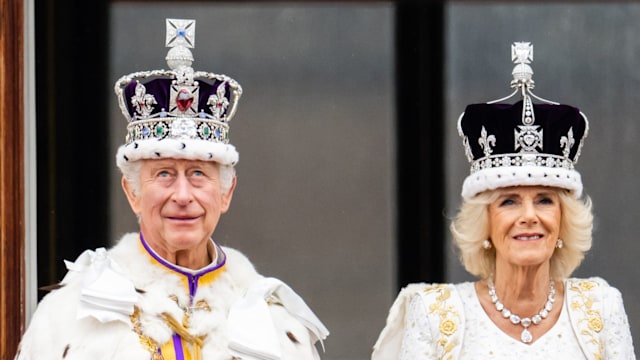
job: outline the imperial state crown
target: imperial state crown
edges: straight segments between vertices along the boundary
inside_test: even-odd
[[[125,142],[118,150],[116,157],[119,168],[140,159],[167,158],[180,158],[213,161],[226,165],[235,165],[238,160],[238,153],[229,142],[229,123],[236,113],[238,101],[242,94],[242,88],[236,81],[225,75],[201,71],[196,71],[192,68],[193,56],[190,49],[195,45],[195,20],[166,19],[166,46],[170,48],[166,57],[169,70],[141,71],[126,75],[116,81],[114,88],[122,114],[128,121]]]

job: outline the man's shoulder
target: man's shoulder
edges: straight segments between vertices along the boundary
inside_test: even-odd
[[[241,287],[248,287],[254,282],[262,278],[262,275],[259,274],[247,256],[237,249],[225,246],[220,246],[226,257],[226,268],[228,273],[233,279],[235,283]]]

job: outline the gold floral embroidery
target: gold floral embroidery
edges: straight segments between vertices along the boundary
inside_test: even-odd
[[[595,354],[595,360],[602,360],[602,356],[603,350],[602,343],[598,343],[598,353]]]
[[[601,319],[597,317],[593,317],[588,320],[588,327],[592,330],[598,332],[599,332],[602,330],[603,326]]]
[[[579,286],[582,290],[587,291],[591,290],[597,286],[594,282],[588,281],[581,281],[579,284]]]
[[[593,291],[598,285],[596,282],[588,280],[581,280],[576,283],[570,283],[569,290],[574,293],[572,297],[571,309],[581,314],[578,323],[586,324],[586,326],[581,326],[581,330],[580,334],[586,337],[586,342],[591,344],[596,345],[596,351],[593,355],[596,360],[602,359],[602,345],[599,341],[597,333],[601,332],[603,328],[603,324],[600,312],[594,304]]]
[[[448,319],[441,322],[439,328],[440,328],[440,332],[447,336],[451,336],[456,331],[457,327],[455,322],[451,320]]]
[[[440,354],[437,359],[452,359],[453,355],[452,352],[457,344],[456,339],[452,338],[458,328],[457,323],[460,319],[460,315],[455,307],[446,301],[451,298],[451,291],[448,285],[444,284],[428,285],[424,290],[425,294],[436,293],[436,302],[429,304],[429,312],[436,315],[440,318],[439,329],[441,336],[437,342]]]

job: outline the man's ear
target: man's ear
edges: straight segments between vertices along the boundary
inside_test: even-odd
[[[232,182],[232,183],[229,189],[226,193],[222,195],[221,212],[223,214],[227,212],[230,206],[230,205],[236,185],[237,178],[234,175]]]
[[[132,210],[136,215],[139,215],[139,207],[137,194],[134,191],[129,181],[123,176],[121,182],[122,187],[125,194]]]

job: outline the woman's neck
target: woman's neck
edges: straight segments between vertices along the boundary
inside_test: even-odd
[[[496,274],[493,280],[495,285],[496,292],[502,303],[513,312],[524,316],[528,316],[539,311],[546,301],[549,294],[550,282],[551,280],[548,267],[537,266],[539,267],[496,269]]]

